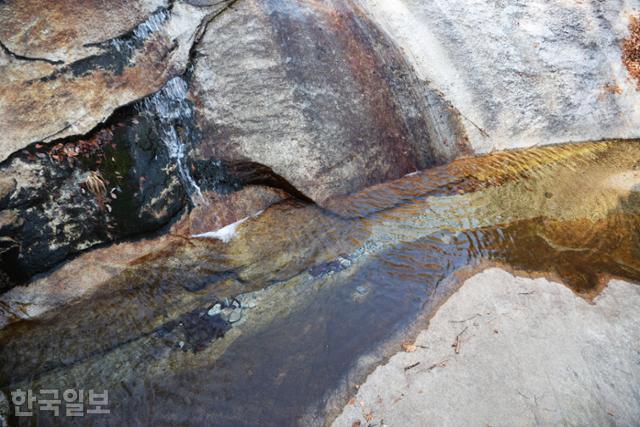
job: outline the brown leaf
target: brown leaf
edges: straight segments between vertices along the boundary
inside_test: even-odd
[[[409,352],[410,353],[415,351],[416,350],[416,346],[414,343],[404,342],[406,343],[402,343],[401,347],[405,352]]]

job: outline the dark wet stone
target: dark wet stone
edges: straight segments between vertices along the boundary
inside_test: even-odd
[[[207,315],[205,310],[198,310],[182,315],[178,318],[167,323],[158,329],[156,335],[166,340],[172,346],[179,348],[184,351],[191,351],[195,352],[200,351],[207,347],[212,341],[224,337],[225,333],[231,328],[230,322],[224,319],[220,313],[213,316]]]
[[[107,124],[85,136],[56,141],[49,144],[35,144],[3,164],[0,168],[2,174],[20,179],[20,189],[9,201],[5,210],[1,211],[0,234],[9,233],[19,245],[19,255],[12,269],[24,278],[47,269],[71,255],[95,245],[154,230],[165,224],[185,206],[185,194],[172,160],[160,140],[156,124],[148,117],[138,114],[132,106],[117,113]]]
[[[328,262],[312,267],[309,271],[310,274],[315,277],[324,275],[335,272],[339,272],[344,270],[349,267],[350,263],[348,259],[341,259]]]
[[[21,275],[16,269],[16,265],[20,247],[18,243],[13,239],[9,237],[0,237],[0,292],[5,290],[15,285],[15,278],[19,279]]]
[[[8,177],[10,178],[0,178],[0,209],[4,209],[8,203],[11,196],[16,188],[16,182],[14,178]]]

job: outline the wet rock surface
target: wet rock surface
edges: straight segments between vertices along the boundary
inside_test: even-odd
[[[288,195],[269,188],[249,186],[235,192],[224,194],[205,190],[203,194],[206,203],[188,211],[183,211],[165,234],[148,236],[103,247],[98,247],[82,253],[43,275],[39,275],[31,279],[26,286],[20,286],[0,296],[0,325],[27,318],[34,317],[61,305],[70,304],[82,298],[88,298],[100,289],[103,284],[131,266],[139,258],[164,251],[172,246],[189,240],[195,234],[211,232],[256,214],[273,204],[285,200]],[[4,274],[2,283],[5,290],[17,284]],[[18,254],[18,245],[7,239],[7,248],[15,247],[13,257]]]
[[[11,260],[3,256],[3,270],[20,281],[49,268],[73,254],[101,243],[113,241],[124,237],[154,230],[165,224],[185,206],[185,193],[176,169],[165,146],[159,142],[159,130],[153,121],[131,109],[125,109],[104,126],[83,137],[45,144],[37,144],[17,154],[0,166],[3,174],[11,178],[7,200],[0,214],[0,236],[7,236],[16,241],[19,251]]]
[[[351,1],[332,1],[328,3],[301,0],[291,1],[249,1],[240,2],[212,22],[197,49],[197,60],[193,76],[192,94],[195,99],[197,121],[205,136],[196,156],[221,159],[230,163],[253,163],[267,167],[309,198],[321,204],[330,197],[355,191],[371,184],[399,177],[407,173],[449,160],[465,150],[464,134],[444,139],[433,129],[451,126],[445,118],[436,124],[430,114],[452,117],[451,113],[434,99],[429,103],[402,55]]]
[[[627,74],[635,68],[634,21],[628,26],[628,2],[562,4],[555,8],[537,3],[468,1],[456,6],[440,2],[382,1],[247,0],[239,2],[206,0],[87,2],[79,11],[73,2],[0,1],[0,256],[0,388],[108,388],[112,399],[112,416],[95,423],[137,424],[324,425],[340,410],[362,380],[459,288],[463,276],[486,266],[498,266],[519,275],[542,275],[565,284],[577,296],[592,302],[614,277],[639,282],[640,146],[638,140],[614,140],[516,151],[451,161],[472,152],[574,139],[637,134],[637,93]],[[49,415],[40,413],[36,422],[50,423]],[[624,312],[635,323],[633,309]]]
[[[61,1],[51,8],[48,2],[34,1],[23,2],[13,1],[0,3],[0,22],[4,23],[0,37],[4,47],[0,51],[0,126],[3,130],[0,140],[0,161],[6,159],[11,153],[36,142],[47,141],[88,132],[111,115],[116,108],[142,98],[160,89],[169,79],[185,72],[193,44],[210,18],[227,6],[228,2],[217,2],[212,6],[195,6],[181,1],[165,2],[148,0],[143,2],[116,2],[114,10],[101,1],[86,2],[78,15],[75,2]]]
[[[395,352],[411,324],[421,325],[459,285],[457,273],[498,263],[519,273],[557,277],[584,299],[594,298],[613,276],[637,282],[640,277],[637,261],[640,175],[634,167],[640,154],[639,141],[612,141],[547,148],[463,160],[388,184],[388,189],[365,190],[377,209],[367,209],[364,198],[355,195],[346,211],[360,209],[367,214],[346,219],[307,203],[286,200],[239,224],[230,240],[173,236],[159,248],[129,261],[93,291],[71,305],[53,306],[30,321],[13,321],[0,332],[0,389],[29,384],[36,389],[50,383],[66,388],[82,384],[110,388],[113,400],[112,419],[149,423],[169,419],[177,423],[191,421],[226,425],[285,424],[321,425],[349,400],[351,394],[376,364]],[[473,184],[454,190],[461,177]],[[444,182],[444,176],[454,170],[460,174]],[[236,297],[240,304],[221,304]],[[409,196],[410,187],[417,189],[413,198]],[[184,398],[190,399],[185,413]]]

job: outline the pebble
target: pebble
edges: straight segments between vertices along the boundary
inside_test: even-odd
[[[214,316],[221,313],[222,311],[222,305],[219,303],[217,303],[207,311],[207,314],[210,316]]]
[[[0,391],[0,426],[8,425],[6,421],[6,417],[8,417],[10,413],[10,407],[8,399],[2,391]]]
[[[234,323],[240,320],[242,316],[242,309],[238,307],[231,307],[223,309],[221,314],[223,319],[227,321],[227,322]]]

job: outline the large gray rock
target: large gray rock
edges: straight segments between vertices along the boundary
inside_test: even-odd
[[[581,299],[564,286],[544,279],[519,278],[499,269],[489,269],[469,279],[458,292],[443,304],[426,329],[420,333],[414,345],[404,346],[410,352],[400,352],[374,371],[360,387],[354,400],[357,404],[347,405],[334,423],[334,427],[349,426],[359,419],[363,424],[480,426],[545,425],[634,425],[640,417],[640,366],[637,362],[640,349],[640,320],[636,308],[640,301],[640,289],[638,285],[614,280],[593,303]]]
[[[196,100],[196,111],[204,139],[199,155],[205,158],[218,158],[231,163],[241,162],[256,163],[267,167],[313,200],[322,204],[328,198],[357,190],[367,185],[402,176],[407,173],[449,160],[466,150],[465,135],[459,131],[455,112],[433,92],[429,92],[415,78],[401,54],[366,16],[349,0],[316,1],[248,0],[240,2],[212,22],[198,47],[199,58],[194,71],[192,92]]]
[[[418,77],[443,92],[464,117],[464,123],[474,150],[483,152],[539,144],[621,137],[637,137],[640,133],[640,94],[622,62],[621,43],[628,34],[629,17],[640,8],[638,0],[586,1],[578,2],[535,0],[468,0],[453,2],[446,0],[360,0],[369,17],[383,28],[412,64]]]

